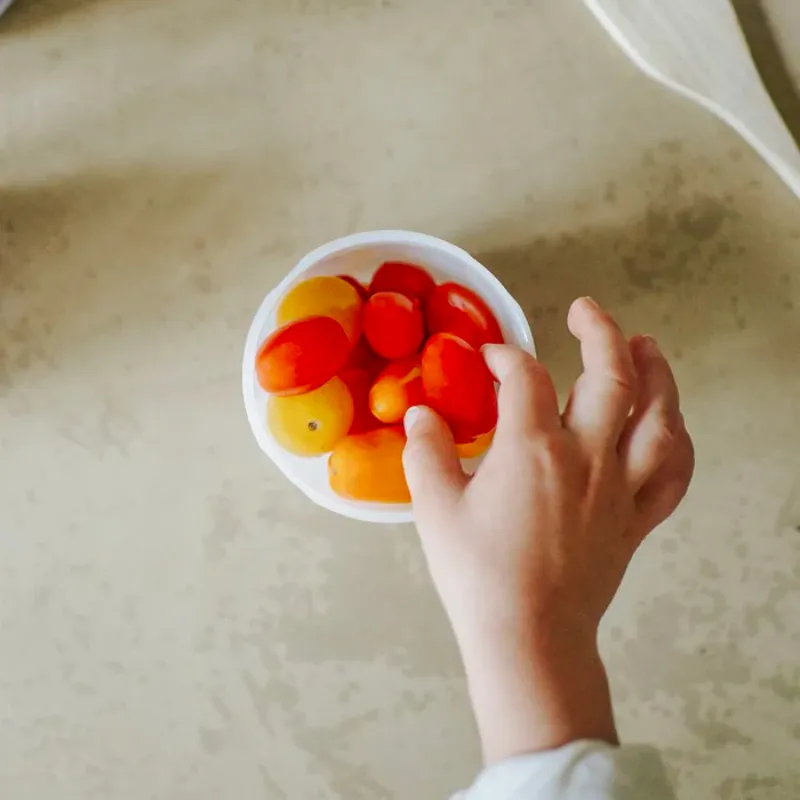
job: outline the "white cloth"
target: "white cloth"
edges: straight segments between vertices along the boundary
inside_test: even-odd
[[[600,742],[582,741],[573,743],[560,749],[514,758],[491,767],[481,774],[471,789],[456,796],[453,800],[675,800],[658,752],[652,748],[643,746],[614,747]]]

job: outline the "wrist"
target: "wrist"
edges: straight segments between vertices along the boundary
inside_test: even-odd
[[[471,697],[487,763],[493,763],[516,755],[557,748],[575,740],[594,739],[615,743],[617,739],[606,672],[598,651],[596,631],[592,626],[553,623],[527,626],[523,631],[498,628],[490,635],[459,641]]]

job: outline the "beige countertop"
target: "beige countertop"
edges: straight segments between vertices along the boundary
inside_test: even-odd
[[[788,499],[800,475],[800,205],[769,169],[720,122],[641,77],[606,38],[578,0],[494,0],[239,0],[19,0],[0,24],[0,795],[17,800],[142,800],[443,798],[475,774],[478,752],[456,654],[410,528],[382,529],[343,520],[311,507],[262,456],[249,433],[240,398],[240,357],[248,322],[265,293],[309,248],[350,231],[386,227],[418,229],[454,240],[489,265],[521,301],[534,323],[540,354],[564,389],[577,370],[577,351],[565,331],[565,308],[576,295],[592,294],[616,313],[628,330],[653,333],[674,359],[698,453],[698,475],[686,504],[642,549],[607,620],[603,636],[623,737],[660,744],[684,797],[777,800],[800,797],[800,502]],[[751,25],[754,49],[796,134],[799,130],[800,8],[794,0],[738,4]],[[762,23],[772,23],[788,64],[782,71]]]

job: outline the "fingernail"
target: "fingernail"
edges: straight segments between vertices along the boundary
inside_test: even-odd
[[[496,366],[498,360],[502,361],[502,353],[506,345],[486,344],[481,347],[480,352],[486,365],[496,380],[498,376],[495,374]]]
[[[422,409],[418,406],[410,407],[405,414],[403,421],[406,436],[410,435],[413,428],[422,413]]]
[[[645,349],[649,352],[653,354],[660,354],[661,350],[655,338],[649,335],[642,336],[642,343]]]
[[[600,306],[592,297],[588,296],[581,297],[581,301],[589,308],[593,310],[599,310]]]

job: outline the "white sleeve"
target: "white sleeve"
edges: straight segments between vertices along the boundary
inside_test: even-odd
[[[658,752],[652,748],[643,746],[614,747],[601,742],[583,741],[573,743],[560,749],[514,758],[491,767],[481,774],[471,789],[457,796],[452,800],[675,800]]]

